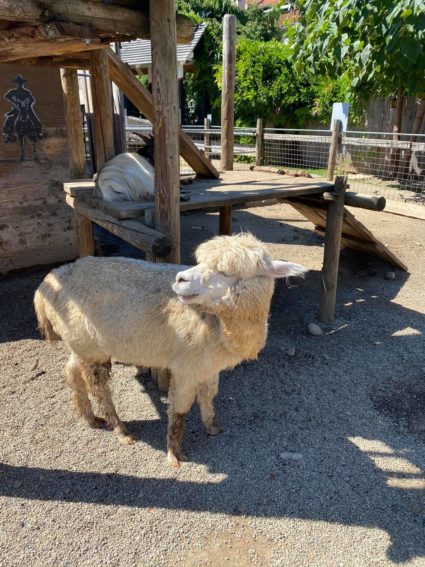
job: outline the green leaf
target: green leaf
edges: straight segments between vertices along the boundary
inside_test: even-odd
[[[400,41],[400,46],[401,52],[410,62],[414,63],[417,61],[418,57],[422,51],[422,47],[420,43],[414,39],[410,37],[403,37]]]

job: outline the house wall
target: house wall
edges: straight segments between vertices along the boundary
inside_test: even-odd
[[[66,130],[62,90],[59,69],[1,64],[0,69],[0,118],[1,122],[0,141],[0,273],[5,273],[13,269],[68,260],[76,257],[76,249],[72,210],[65,204],[62,182],[68,178]],[[23,160],[21,156],[19,137],[20,132],[25,134]],[[27,81],[21,87],[13,80],[20,75]]]

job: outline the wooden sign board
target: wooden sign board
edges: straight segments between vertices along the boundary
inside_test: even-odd
[[[62,90],[59,69],[1,64],[0,69],[0,274],[19,268],[41,264],[48,264],[75,258],[76,252],[72,210],[66,206],[62,186],[63,181],[68,178],[66,131]]]

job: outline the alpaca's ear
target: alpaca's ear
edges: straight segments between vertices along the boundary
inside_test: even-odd
[[[275,260],[277,261],[272,261],[266,265],[266,270],[267,274],[275,278],[281,278],[293,276],[300,276],[309,270],[303,266],[299,264],[281,261]]]

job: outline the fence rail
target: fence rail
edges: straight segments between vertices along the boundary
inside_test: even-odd
[[[393,133],[356,131],[347,131],[339,135],[334,173],[347,175],[351,189],[363,193],[382,195],[388,199],[409,201],[425,205],[425,135],[417,135],[412,142],[412,134],[399,134],[399,140],[393,140]],[[328,130],[267,128],[261,129],[261,139],[259,139],[258,128],[235,128],[234,161],[234,169],[244,170],[260,161],[262,165],[276,166],[289,171],[296,171],[312,177],[325,178],[329,176],[328,166],[332,137],[332,132]],[[183,130],[189,135],[197,147],[203,151],[215,165],[219,165],[221,146],[221,131],[219,126],[192,126],[183,126]],[[143,143],[140,136],[151,132],[150,126],[131,126],[126,129],[128,151],[136,151]],[[190,173],[192,169],[181,159],[181,173]]]

